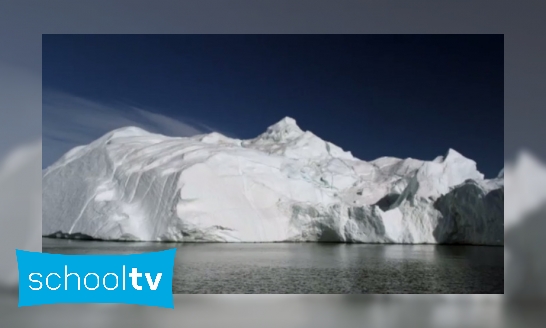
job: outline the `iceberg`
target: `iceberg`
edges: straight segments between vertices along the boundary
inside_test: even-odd
[[[490,245],[503,245],[504,176],[488,180],[477,170],[476,163],[452,149],[431,161],[385,157],[367,162],[354,157],[351,153],[300,128],[294,119],[286,117],[255,138],[248,140],[232,139],[216,132],[192,137],[171,137],[150,133],[137,127],[126,127],[112,131],[87,145],[74,148],[42,172],[42,227],[44,236],[64,238],[88,238],[108,240],[204,242],[306,242],[471,244]]]

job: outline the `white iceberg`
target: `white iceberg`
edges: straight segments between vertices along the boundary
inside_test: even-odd
[[[284,118],[255,139],[247,140],[232,139],[217,133],[183,138],[158,135],[133,127],[114,130],[88,145],[74,148],[43,172],[43,235],[50,236],[115,240],[167,241],[264,242],[303,241],[392,243],[455,243],[503,245],[504,176],[489,181],[477,170],[475,162],[450,149],[445,157],[439,157],[431,161],[385,157],[369,162],[359,160],[347,152],[307,131],[301,130],[293,118]]]

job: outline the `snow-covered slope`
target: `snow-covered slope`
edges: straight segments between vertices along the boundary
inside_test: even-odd
[[[185,138],[167,137],[132,127],[115,130],[88,145],[72,149],[54,164],[43,171],[43,234],[64,237],[86,236],[101,239],[159,241],[214,241],[237,242],[311,241],[401,243],[454,243],[503,244],[503,176],[493,180],[483,180],[483,175],[477,171],[475,162],[450,149],[445,157],[439,157],[431,161],[385,157],[369,162],[361,161],[347,152],[307,131],[301,130],[292,118],[284,118],[255,139],[247,140],[232,139],[216,133]]]

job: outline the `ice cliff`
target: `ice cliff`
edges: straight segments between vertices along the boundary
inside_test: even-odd
[[[451,149],[446,154],[431,161],[385,157],[368,162],[354,158],[351,154],[307,131],[301,130],[293,119],[285,118],[254,139],[248,140],[232,139],[217,133],[184,138],[163,136],[132,127],[114,130],[88,145],[74,148],[43,172],[42,197],[43,235],[62,237],[87,237],[110,240],[254,242],[299,241],[394,243],[456,243],[502,245],[504,236],[504,177],[502,171],[496,179],[488,180],[476,169],[476,163]]]

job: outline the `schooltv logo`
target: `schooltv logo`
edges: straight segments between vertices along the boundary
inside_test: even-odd
[[[69,255],[51,254],[16,250],[19,273],[19,306],[29,306],[59,303],[121,303],[174,308],[172,289],[172,278],[176,248],[165,251],[125,255]]]

